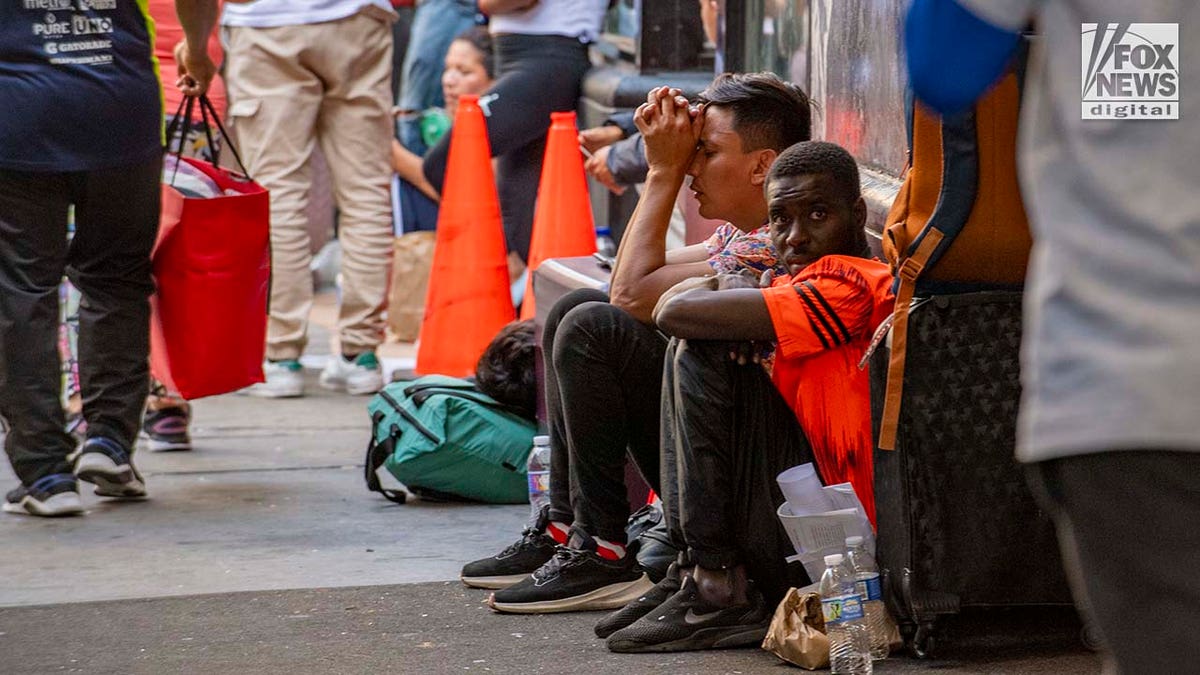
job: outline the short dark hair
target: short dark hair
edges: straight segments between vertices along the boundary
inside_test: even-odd
[[[484,26],[474,26],[465,30],[454,37],[453,41],[463,41],[468,43],[480,53],[480,60],[489,78],[495,79],[494,64],[494,56],[491,35]]]
[[[476,370],[476,386],[479,390],[528,419],[535,419],[537,403],[535,336],[534,320],[510,322],[496,334],[477,363]]]
[[[846,150],[837,144],[823,141],[804,141],[791,146],[779,154],[768,173],[767,184],[778,178],[814,174],[824,174],[832,178],[839,197],[848,205],[854,205],[861,196],[861,188],[858,167],[854,157]],[[869,251],[864,228],[856,228],[856,246],[863,252]]]
[[[781,177],[789,177],[810,174],[825,174],[833,178],[840,196],[848,203],[852,203],[862,196],[857,163],[850,153],[837,144],[823,141],[804,141],[791,146],[779,154],[769,171],[768,180]]]
[[[779,151],[811,137],[811,100],[799,86],[781,80],[774,72],[755,73],[721,73],[698,97],[698,103],[727,108],[732,112],[734,130],[740,137],[745,151],[768,149]]]

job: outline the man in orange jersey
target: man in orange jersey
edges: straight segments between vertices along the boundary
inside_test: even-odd
[[[685,282],[665,294],[654,311],[658,328],[675,337],[668,352],[664,386],[663,498],[678,507],[693,573],[678,592],[636,622],[608,637],[609,649],[623,652],[688,650],[754,644],[762,640],[776,604],[790,585],[784,558],[794,552],[774,512],[783,499],[774,476],[792,466],[814,460],[826,485],[850,481],[873,519],[872,450],[868,373],[857,366],[877,325],[891,312],[891,275],[886,264],[870,259],[864,229],[866,210],[853,157],[836,144],[805,141],[784,150],[770,170],[766,184],[771,238],[789,275],[760,283],[741,274]],[[777,341],[773,375],[746,363],[739,353],[754,353],[754,341]]]

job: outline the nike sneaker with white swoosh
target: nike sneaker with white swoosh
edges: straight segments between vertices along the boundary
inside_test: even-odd
[[[511,613],[540,613],[616,609],[637,598],[653,587],[649,577],[636,562],[636,546],[631,546],[622,558],[615,560],[608,559],[598,554],[596,541],[579,527],[572,527],[567,546],[558,546],[552,558],[528,577],[515,585],[495,592],[489,599],[489,605],[497,611]]]
[[[767,607],[762,596],[752,584],[747,591],[750,604],[726,608],[711,607],[700,598],[694,580],[689,576],[683,582],[681,589],[665,602],[629,626],[610,635],[605,642],[611,651],[625,653],[652,652],[670,652],[754,646],[761,644],[772,618],[772,609]]]
[[[602,639],[630,625],[658,607],[680,590],[683,574],[677,562],[672,562],[668,568],[666,575],[652,588],[620,609],[604,617],[594,628],[596,636]]]

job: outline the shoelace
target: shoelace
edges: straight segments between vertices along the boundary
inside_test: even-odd
[[[555,575],[562,569],[573,565],[581,561],[587,557],[588,551],[570,548],[562,545],[557,545],[554,554],[549,561],[533,573],[533,576],[540,579]]]
[[[535,528],[531,527],[527,527],[523,530],[521,539],[511,544],[502,551],[501,556],[506,556],[515,553],[528,546],[536,545],[535,538],[544,534]]]

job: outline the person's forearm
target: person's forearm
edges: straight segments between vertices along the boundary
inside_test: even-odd
[[[675,297],[697,288],[703,288],[711,291],[717,289],[718,279],[715,275],[688,279],[678,283],[665,291],[658,300],[652,314],[652,320],[656,325],[661,323],[667,312],[666,308]]]
[[[522,10],[527,9],[536,4],[538,0],[479,0],[478,4],[480,11],[490,16],[495,14]]]
[[[393,139],[392,144],[392,167],[396,174],[414,186],[433,201],[440,201],[440,196],[438,192],[425,177],[422,165],[422,158],[401,145],[397,140]]]
[[[448,160],[449,148],[449,141],[453,134],[448,132],[431,148],[423,155],[421,168],[422,173],[429,185],[438,193],[445,191],[445,177]]]
[[[689,287],[663,302],[656,310],[654,319],[658,328],[668,335],[684,339],[747,341],[767,341],[776,339],[774,327],[761,290],[746,288],[727,290],[714,290],[711,284]]]
[[[218,14],[218,0],[176,0],[175,4],[177,14],[188,44],[192,45],[194,49],[205,50],[217,20]]]
[[[648,175],[646,185],[630,222],[621,239],[610,285],[610,295],[612,304],[629,312],[644,321],[648,321],[658,298],[669,286],[655,288],[655,284],[648,282],[648,277],[666,264],[666,236],[675,199],[685,177],[681,171],[654,171]]]

